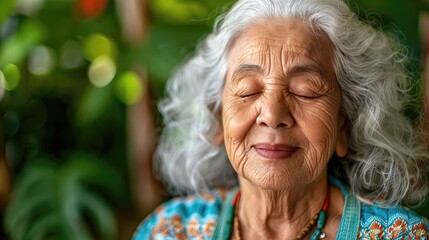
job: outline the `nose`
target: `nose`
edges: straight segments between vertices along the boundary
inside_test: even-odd
[[[259,114],[255,122],[260,126],[265,127],[269,127],[274,129],[285,128],[289,128],[293,126],[294,122],[293,116],[290,111],[290,106],[287,101],[286,97],[281,93],[267,93],[265,97],[262,98],[260,103],[259,110]]]

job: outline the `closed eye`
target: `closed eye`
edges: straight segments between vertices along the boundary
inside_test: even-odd
[[[236,96],[240,97],[241,98],[246,98],[257,95],[258,94],[262,92],[257,88],[253,87],[255,86],[250,87],[246,86],[242,86],[241,89],[240,89],[236,92]]]
[[[293,96],[298,98],[307,100],[316,99],[321,97],[321,95],[316,95],[318,94],[312,95],[304,95],[293,93],[291,93]]]
[[[254,96],[258,94],[260,94],[260,92],[256,92],[254,93],[250,93],[242,94],[238,94],[238,97],[242,98],[246,98]]]

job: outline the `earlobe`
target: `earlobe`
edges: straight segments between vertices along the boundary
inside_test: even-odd
[[[349,125],[347,120],[342,116],[341,117],[340,123],[340,128],[338,133],[336,147],[335,151],[337,156],[341,158],[346,156],[348,150],[349,142]]]

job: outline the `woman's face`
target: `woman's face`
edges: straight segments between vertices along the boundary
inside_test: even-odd
[[[333,55],[330,43],[321,32],[316,36],[300,21],[285,20],[281,22],[264,20],[252,25],[237,38],[231,46],[228,58],[228,66],[222,101],[222,118],[225,146],[232,165],[240,176],[263,188],[270,189],[282,189],[317,180],[326,170],[327,163],[337,149],[337,155],[346,155],[347,143],[343,117],[339,112],[341,99],[339,86],[337,82],[333,66]]]

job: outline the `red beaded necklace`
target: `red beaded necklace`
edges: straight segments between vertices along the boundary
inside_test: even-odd
[[[326,195],[324,203],[321,209],[309,222],[300,232],[295,239],[300,240],[304,238],[315,225],[317,222],[316,229],[316,238],[321,239],[325,238],[326,234],[322,230],[325,225],[326,219],[326,215],[329,205],[329,187]],[[232,204],[235,208],[234,217],[234,227],[235,237],[237,240],[241,240],[240,225],[238,214],[241,192],[238,190],[236,195],[232,201]]]

